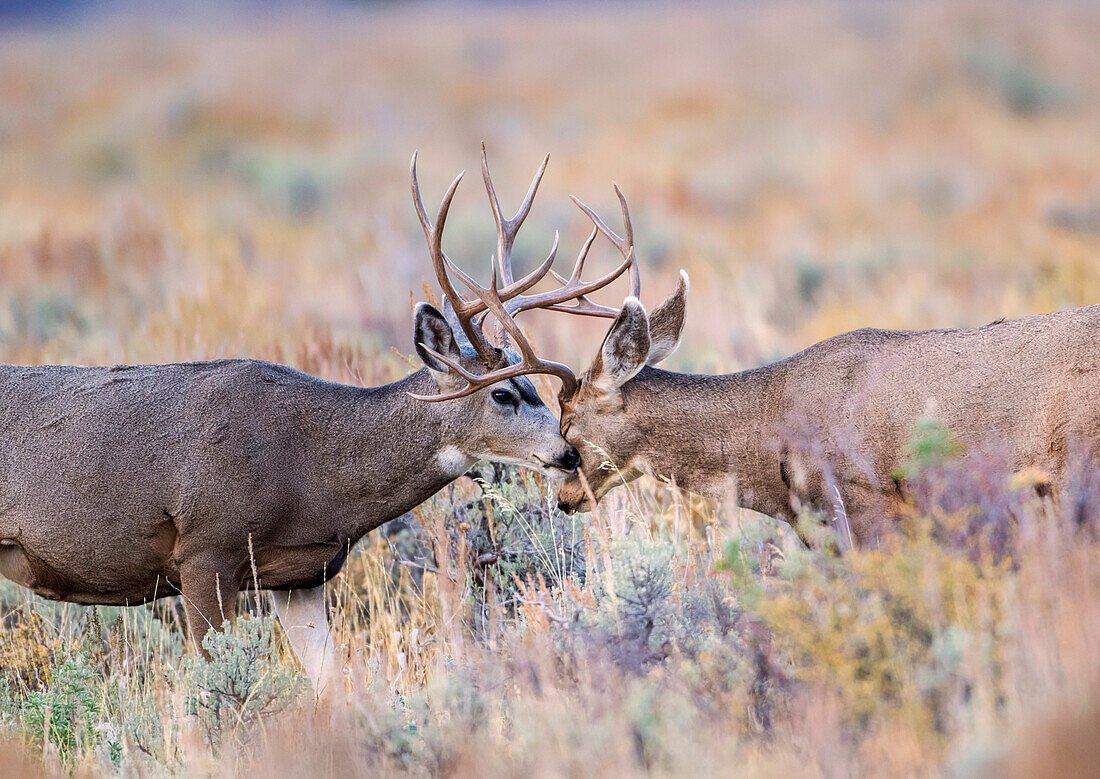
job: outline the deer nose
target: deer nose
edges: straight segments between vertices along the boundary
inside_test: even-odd
[[[572,505],[568,502],[564,500],[559,500],[557,504],[558,510],[562,513],[568,515],[572,513]]]
[[[574,447],[569,446],[560,459],[560,467],[565,470],[570,471],[576,470],[580,466],[581,460],[579,453]]]

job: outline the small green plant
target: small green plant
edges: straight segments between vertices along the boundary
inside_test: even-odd
[[[722,556],[715,564],[715,570],[728,575],[732,590],[736,592],[742,603],[749,608],[755,607],[762,592],[757,571],[752,560],[752,554],[738,538],[732,538],[727,542]]]
[[[294,703],[306,686],[304,680],[273,656],[273,619],[246,614],[238,618],[235,628],[226,620],[221,630],[210,630],[202,642],[210,657],[209,661],[197,655],[186,656],[180,669],[187,696],[188,710],[199,717],[206,729],[212,743],[220,743],[224,734],[239,725],[251,724],[263,717],[284,710]]]
[[[18,707],[10,688],[10,684],[6,678],[0,676],[0,733],[5,728],[13,725],[14,713]]]
[[[114,685],[104,682],[87,657],[82,654],[65,659],[52,669],[49,685],[43,690],[32,691],[24,698],[21,708],[23,730],[36,742],[52,744],[56,749],[63,764],[71,764],[76,757],[90,750],[104,752],[113,764],[117,762],[121,754],[121,744],[117,730],[106,718],[104,701]]]
[[[930,416],[921,416],[916,421],[906,449],[907,459],[893,471],[893,475],[898,479],[913,478],[922,472],[939,465],[962,454],[965,450],[962,445],[942,422]]]

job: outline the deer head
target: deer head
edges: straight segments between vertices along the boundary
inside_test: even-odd
[[[686,313],[686,297],[690,281],[685,271],[681,271],[678,289],[649,315],[638,298],[639,286],[636,264],[632,293],[619,310],[609,309],[615,318],[590,366],[571,394],[561,397],[561,433],[581,454],[581,467],[561,485],[558,492],[559,508],[568,513],[578,510],[589,510],[610,489],[640,475],[639,455],[645,434],[638,422],[639,409],[631,408],[622,387],[647,366],[656,365],[673,353],[679,344]],[[633,257],[633,238],[625,202],[620,193],[626,231],[623,239],[611,233],[610,239]]]
[[[433,267],[445,300],[443,312],[424,302],[415,310],[415,350],[433,376],[439,394],[412,396],[420,400],[453,406],[453,415],[466,429],[462,451],[456,452],[456,460],[488,459],[531,467],[552,475],[575,471],[580,461],[577,451],[561,435],[559,421],[543,403],[528,376],[539,373],[559,378],[562,398],[574,396],[578,379],[567,366],[539,358],[513,317],[521,311],[539,308],[589,314],[601,308],[587,300],[586,295],[609,284],[633,265],[633,254],[627,251],[620,266],[599,279],[585,282],[579,279],[585,258],[597,231],[586,241],[569,280],[554,273],[561,285],[558,289],[536,294],[525,294],[551,272],[558,246],[557,234],[546,260],[519,281],[514,279],[511,261],[513,241],[528,214],[550,157],[544,158],[520,207],[511,219],[504,218],[489,172],[484,144],[482,144],[482,174],[497,228],[497,251],[488,287],[479,284],[450,260],[442,250],[442,235],[450,206],[463,174],[454,179],[443,198],[434,223],[427,217],[418,188],[415,152],[410,169],[413,202],[426,237]],[[452,272],[473,295],[468,298],[459,293],[450,279]],[[484,325],[490,315],[496,324],[495,340],[485,333]]]

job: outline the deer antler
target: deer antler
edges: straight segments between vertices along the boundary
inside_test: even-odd
[[[466,387],[447,394],[415,397],[426,401],[441,401],[462,397],[497,382],[522,375],[541,373],[558,377],[563,384],[558,398],[572,397],[578,385],[576,377],[567,366],[539,358],[513,318],[518,311],[542,308],[595,316],[617,316],[617,310],[593,304],[585,296],[609,284],[634,264],[632,231],[625,199],[616,186],[623,212],[626,238],[618,238],[591,209],[574,199],[596,226],[584,244],[569,279],[553,274],[563,284],[559,289],[535,295],[523,295],[551,272],[559,242],[558,233],[546,261],[518,281],[514,280],[511,263],[511,251],[517,233],[528,214],[549,160],[549,154],[542,162],[519,209],[511,219],[504,218],[489,172],[484,142],[482,148],[482,173],[497,229],[497,258],[491,265],[491,281],[489,287],[483,287],[451,261],[442,250],[442,234],[450,205],[464,172],[456,177],[443,197],[434,226],[429,219],[422,203],[416,172],[417,153],[413,154],[410,171],[414,204],[427,240],[436,277],[460,327],[488,369],[500,362],[499,352],[486,337],[478,320],[479,315],[491,313],[507,336],[514,342],[521,356],[521,362],[474,375],[452,359],[424,347],[435,357],[467,381]],[[601,231],[619,248],[625,260],[611,273],[592,281],[582,283],[580,276],[588,252],[596,236]],[[448,271],[453,272],[474,295],[476,299],[465,299],[453,286]],[[636,268],[632,276],[632,288],[639,286]],[[498,289],[498,268],[506,286]],[[572,306],[561,305],[570,300],[578,301]]]
[[[429,252],[436,276],[446,300],[450,302],[456,318],[462,330],[483,361],[488,365],[496,358],[494,347],[485,339],[483,334],[473,321],[476,312],[470,312],[468,304],[456,291],[449,278],[446,268],[448,261],[442,250],[442,234],[451,203],[465,171],[460,172],[451,183],[442,200],[434,224],[429,220],[422,201],[416,171],[417,152],[413,153],[410,167],[411,185],[414,205],[428,244]]]
[[[497,259],[502,280],[506,286],[514,283],[511,262],[511,249],[518,231],[529,212],[539,185],[547,167],[550,155],[546,155],[535,175],[524,199],[514,216],[510,219],[505,219],[490,176],[484,140],[481,145],[482,155],[482,175],[497,229]],[[540,267],[526,278],[535,277],[535,282],[543,277],[546,271]],[[543,263],[548,268],[551,263]],[[555,237],[555,249],[557,240]]]
[[[463,397],[500,381],[518,376],[538,373],[555,376],[562,382],[560,393],[571,398],[578,385],[576,375],[565,365],[539,358],[519,327],[505,309],[498,290],[495,264],[492,270],[492,279],[489,287],[485,288],[467,281],[468,277],[459,270],[460,277],[478,296],[480,300],[498,320],[516,344],[521,356],[520,362],[481,374],[474,374],[468,371],[457,362],[425,346],[425,350],[449,367],[468,382],[466,387],[447,394],[430,396],[411,395],[415,398],[428,401],[440,401]]]
[[[582,246],[570,277],[566,279],[551,269],[549,271],[561,285],[558,289],[533,295],[517,294],[508,301],[507,310],[514,315],[524,310],[545,309],[580,315],[614,318],[618,315],[619,309],[591,303],[587,295],[611,283],[629,268],[631,272],[631,294],[637,297],[640,293],[640,276],[634,254],[633,232],[626,200],[618,186],[612,182],[620,202],[624,223],[624,237],[620,237],[606,225],[594,211],[575,197],[570,198],[594,222],[593,230]],[[619,250],[624,261],[609,274],[588,282],[582,282],[580,277],[589,251],[596,237],[602,232]],[[563,304],[571,299],[577,302],[569,307]]]

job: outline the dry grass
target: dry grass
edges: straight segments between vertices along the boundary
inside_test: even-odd
[[[1095,69],[1100,12],[1087,4],[905,4],[900,7],[783,3],[714,7],[423,7],[198,19],[108,18],[75,28],[0,31],[0,353],[7,362],[155,362],[234,355],[271,358],[341,382],[376,384],[405,375],[410,347],[410,291],[417,300],[428,268],[407,192],[407,158],[419,147],[424,193],[435,198],[457,168],[475,166],[478,141],[487,139],[502,199],[515,202],[543,152],[552,164],[516,257],[539,257],[559,227],[566,247],[578,247],[586,228],[565,197],[572,192],[611,215],[613,175],[632,201],[649,304],[663,297],[681,266],[693,276],[687,332],[673,368],[719,372],[758,364],[854,326],[939,328],[1100,301],[1100,73]],[[418,510],[413,524],[368,536],[331,591],[336,634],[349,659],[350,705],[318,713],[295,690],[290,659],[253,658],[280,711],[254,718],[248,704],[210,733],[183,715],[201,690],[181,654],[180,616],[170,603],[126,611],[53,606],[2,585],[0,765],[62,773],[373,774],[389,769],[456,774],[728,773],[910,774],[991,772],[1014,744],[1038,762],[1016,764],[1022,775],[1089,765],[1100,693],[1100,545],[1056,508],[1025,499],[1006,474],[981,481],[946,467],[928,476],[966,499],[954,514],[929,500],[886,548],[837,559],[790,550],[779,560],[770,529],[647,483],[611,497],[596,515],[571,521],[548,511],[544,485],[522,475],[489,497],[465,478]],[[579,369],[597,346],[603,324],[542,315],[528,324],[539,347]],[[468,263],[488,255],[492,225],[475,179],[461,189],[447,245]],[[994,539],[983,514],[993,504],[1004,518]]]

